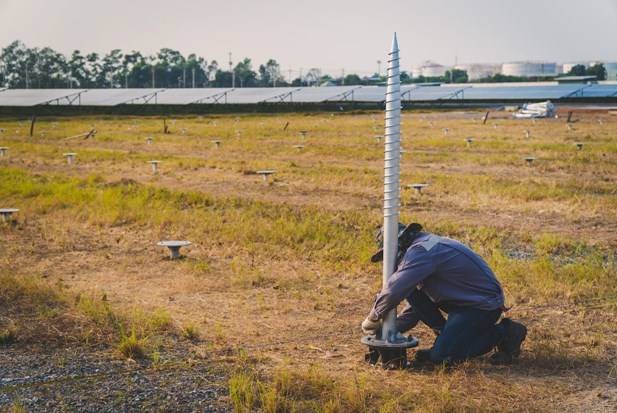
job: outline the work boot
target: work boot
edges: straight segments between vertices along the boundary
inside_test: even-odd
[[[519,356],[521,351],[521,346],[527,335],[527,328],[522,324],[514,321],[508,318],[505,318],[499,323],[504,327],[505,331],[503,340],[497,346],[498,351],[508,354],[514,358]]]
[[[496,351],[490,356],[490,360],[491,364],[498,365],[507,365],[512,364],[513,360],[513,358],[511,354],[501,351]]]
[[[431,349],[420,349],[415,352],[415,361],[422,363],[430,362],[431,360],[431,356],[430,358],[431,353]]]

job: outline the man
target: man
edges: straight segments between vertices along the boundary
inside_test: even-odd
[[[361,325],[366,334],[378,334],[384,316],[404,299],[410,304],[397,318],[397,329],[401,332],[407,331],[421,321],[434,330],[437,337],[431,349],[416,351],[416,360],[437,363],[455,363],[488,353],[496,347],[498,351],[491,357],[494,363],[509,363],[520,354],[521,345],[526,336],[527,330],[525,326],[506,318],[497,323],[504,308],[504,295],[500,284],[486,262],[468,247],[457,241],[421,231],[422,226],[414,223],[400,233],[407,233],[408,243],[402,242],[399,234],[399,262],[397,271],[391,276],[386,287],[378,296],[369,315]],[[415,232],[407,231],[415,224]],[[442,314],[447,312],[447,320]],[[379,252],[376,257],[382,258]]]

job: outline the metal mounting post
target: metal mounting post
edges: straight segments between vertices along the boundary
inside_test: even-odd
[[[399,51],[396,34],[394,35],[391,49],[388,60],[385,120],[384,183],[384,217],[383,258],[383,287],[385,288],[395,268],[398,245],[400,194],[400,162],[401,152],[400,148],[401,100],[399,58]],[[366,359],[373,364],[380,362],[384,368],[404,368],[407,364],[406,349],[417,346],[418,342],[415,338],[402,336],[396,329],[396,309],[392,309],[384,318],[380,333],[375,336],[366,336],[362,338],[361,342],[370,348]]]

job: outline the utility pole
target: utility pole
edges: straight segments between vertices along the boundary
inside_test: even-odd
[[[233,53],[229,52],[229,71],[231,72],[232,78],[232,88],[235,88],[235,73],[232,68],[233,63],[232,62],[232,54]]]
[[[377,72],[379,78],[381,75],[381,65],[382,61],[381,60],[377,60],[378,69]]]
[[[192,68],[192,88],[195,88],[195,68]]]
[[[125,88],[128,89],[128,71],[125,70]]]
[[[290,68],[288,68],[288,81],[291,86],[292,81],[292,77],[291,72],[292,74],[292,69]]]
[[[25,74],[26,89],[29,89],[29,73],[28,66],[26,63]]]
[[[155,85],[155,67],[153,64],[152,69],[152,88],[153,88],[157,87]]]
[[[185,88],[186,88],[186,67],[184,67],[183,70],[183,83],[182,87]]]
[[[300,86],[303,86],[303,80],[301,79],[303,79],[302,75],[303,77],[303,68],[300,68],[299,71]]]

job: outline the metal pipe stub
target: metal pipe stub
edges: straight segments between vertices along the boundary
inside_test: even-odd
[[[157,243],[157,245],[169,248],[170,254],[170,259],[175,260],[181,258],[180,248],[191,245],[191,241],[181,240],[164,240],[166,241],[161,241]]]
[[[393,370],[406,368],[408,364],[407,357],[407,349],[417,347],[419,342],[415,337],[411,336],[408,337],[398,334],[393,341],[380,339],[374,336],[366,336],[362,337],[361,342],[368,346],[369,350],[365,357],[365,361],[373,365],[379,365],[385,369]]]

